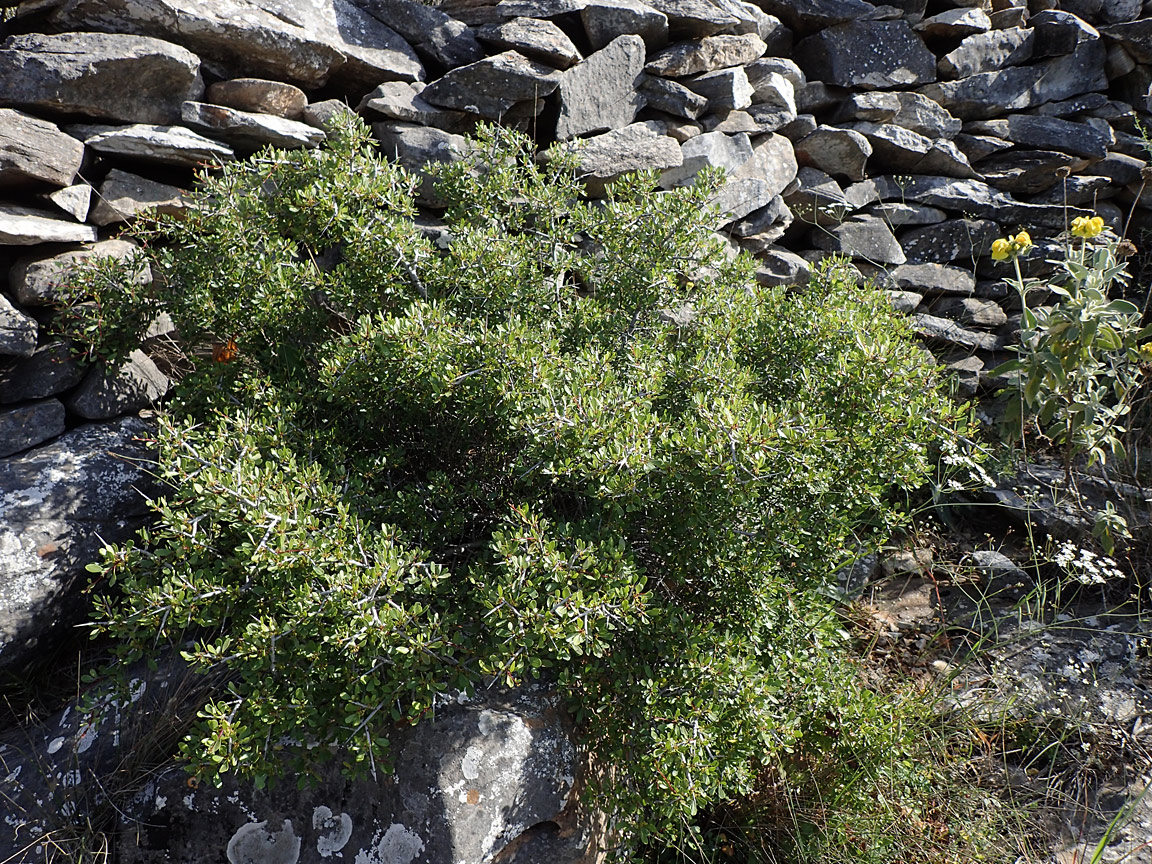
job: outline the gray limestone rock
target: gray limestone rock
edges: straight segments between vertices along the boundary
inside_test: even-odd
[[[708,107],[708,99],[697,94],[678,82],[654,76],[645,76],[640,86],[640,91],[648,107],[680,117],[693,120],[699,117]]]
[[[494,46],[498,50],[515,50],[529,58],[560,69],[566,69],[581,60],[581,55],[571,40],[556,24],[550,21],[519,17],[499,24],[492,24],[476,30],[476,37],[480,42]]]
[[[133,219],[148,211],[160,214],[172,215],[182,212],[187,205],[184,191],[174,186],[157,182],[113,168],[100,186],[99,198],[90,215],[90,222],[103,226]]]
[[[839,106],[832,118],[832,122],[864,121],[874,123],[890,123],[932,139],[953,137],[962,129],[962,122],[926,97],[914,92],[896,92],[874,91],[865,93],[853,94]]]
[[[1039,204],[1060,205],[1066,203],[1071,206],[1093,208],[1118,192],[1106,176],[1072,176],[1059,181],[1044,193],[1030,198],[1028,203]]]
[[[269,114],[258,114],[200,102],[188,101],[181,106],[181,117],[184,123],[203,130],[228,142],[236,147],[252,150],[268,145],[286,149],[318,146],[326,137],[324,132],[308,124]]]
[[[947,214],[940,209],[923,205],[897,202],[885,202],[869,206],[864,212],[881,218],[888,224],[893,227],[917,225],[931,225],[940,223],[947,219]]]
[[[801,69],[793,60],[783,57],[764,57],[754,62],[746,65],[745,70],[750,82],[754,88],[758,88],[761,80],[773,74],[780,75],[786,79],[796,88],[806,83],[806,77]]]
[[[762,246],[774,243],[783,233],[783,229],[791,220],[791,214],[779,194],[796,178],[797,167],[790,142],[778,135],[769,135],[758,140],[752,147],[752,157],[734,169],[728,176],[728,180],[710,202],[720,210],[722,224],[744,217],[763,208],[767,221],[748,230],[756,230]],[[765,233],[770,226],[774,226],[766,237]],[[749,246],[750,236],[743,245]]]
[[[874,5],[863,0],[760,0],[759,5],[767,12],[778,17],[787,25],[798,33],[806,34],[834,25],[866,18],[874,14],[877,10]]]
[[[297,121],[308,103],[307,96],[300,88],[286,83],[256,78],[237,78],[213,83],[207,88],[204,101],[247,112],[273,115]]]
[[[91,202],[92,187],[84,182],[50,192],[45,198],[57,207],[70,215],[78,222],[86,221]]]
[[[515,50],[502,53],[452,70],[421,92],[422,98],[433,105],[470,112],[491,120],[499,120],[517,103],[532,99],[541,99],[551,94],[559,84],[562,73],[552,68],[528,59]]]
[[[903,127],[890,123],[880,124],[865,122],[850,123],[849,128],[864,135],[873,149],[869,167],[876,171],[903,173],[928,173],[961,178],[975,178],[979,176],[962,153],[949,141],[942,139],[933,140]]]
[[[580,16],[593,50],[598,50],[619,36],[629,34],[641,36],[649,50],[656,50],[663,47],[668,42],[668,19],[665,14],[638,0],[594,0],[580,10]]]
[[[352,117],[355,113],[346,101],[338,99],[328,99],[315,103],[309,104],[302,113],[302,122],[327,132],[338,119]]]
[[[1067,154],[1053,151],[1014,149],[982,159],[976,166],[987,183],[999,190],[1010,194],[1037,195],[1057,185],[1060,181],[1057,171],[1063,168],[1071,170],[1084,165],[1086,160],[1079,160]]]
[[[721,112],[744,109],[751,105],[753,90],[742,67],[735,67],[706,73],[684,81],[685,85],[694,92],[708,100],[709,111]]]
[[[796,48],[796,59],[808,78],[840,86],[885,89],[923,84],[936,80],[936,60],[918,35],[903,21],[876,21],[858,20],[830,27],[802,41]]]
[[[1059,151],[1091,159],[1103,159],[1112,140],[1109,135],[1085,123],[1078,123],[1054,117],[1028,114],[1012,114],[1000,119],[970,124],[970,131],[976,134],[992,135],[1031,149]]]
[[[152,405],[167,392],[170,382],[149,357],[137,348],[112,374],[103,363],[94,364],[81,383],[64,401],[71,414],[90,420],[103,420],[135,412]]]
[[[555,135],[556,140],[563,141],[574,137],[621,128],[633,122],[645,98],[637,89],[642,81],[645,53],[644,41],[637,35],[622,35],[562,75],[558,86],[559,110]]]
[[[796,119],[796,115],[785,106],[772,105],[764,103],[751,105],[743,110],[733,110],[709,114],[700,120],[707,132],[717,131],[731,134],[742,133],[758,135],[782,130]]]
[[[399,33],[425,61],[445,69],[449,69],[475,62],[483,58],[485,53],[470,27],[433,5],[415,0],[352,0],[356,5],[381,22]]]
[[[908,314],[916,310],[924,297],[916,292],[886,289],[885,292],[886,297],[894,310],[904,314]]]
[[[467,138],[438,129],[405,123],[378,123],[372,125],[373,133],[380,143],[381,152],[387,158],[422,177],[417,196],[421,202],[433,206],[445,206],[436,194],[432,177],[425,170],[429,163],[443,163],[459,161],[468,154],[470,145]]]
[[[12,668],[25,660],[54,625],[78,612],[85,565],[96,559],[97,550],[106,543],[125,539],[141,524],[147,512],[145,497],[157,492],[150,472],[149,427],[138,418],[125,418],[115,422],[82,426],[64,433],[53,443],[0,461],[0,666]]]
[[[805,259],[794,253],[783,249],[771,248],[759,253],[755,277],[758,283],[767,287],[774,287],[786,285],[802,286],[808,283],[811,273],[811,267]]]
[[[0,457],[7,457],[28,449],[51,439],[65,431],[65,408],[57,399],[46,399],[42,401],[28,403],[14,408],[0,409]]]
[[[1107,177],[1115,184],[1123,186],[1136,182],[1140,177],[1140,172],[1146,163],[1141,159],[1120,153],[1109,153],[1106,157],[1093,163],[1084,170],[1087,174]]]
[[[998,304],[992,301],[973,297],[954,297],[942,300],[932,305],[931,311],[933,315],[950,319],[968,327],[993,331],[1007,323],[1008,317]]]
[[[85,371],[78,361],[70,344],[61,340],[38,346],[31,355],[0,366],[0,403],[6,404],[58,395],[79,383]]]
[[[375,112],[391,120],[432,127],[453,133],[467,133],[475,127],[475,118],[462,112],[441,109],[426,102],[412,84],[403,82],[385,82],[364,97],[358,107],[359,111]]]
[[[54,124],[17,110],[0,108],[0,188],[29,184],[47,183],[57,186],[67,186],[71,184],[83,160],[83,146],[64,133]]]
[[[280,0],[274,4],[263,0],[67,0],[50,13],[50,21],[60,27],[137,34],[161,38],[183,45],[203,58],[206,67],[222,78],[253,76],[285,81],[307,88],[320,87],[333,77],[359,85],[373,86],[384,80],[422,80],[425,70],[410,46],[390,27],[345,0]],[[119,118],[136,122],[172,122],[176,116]],[[177,109],[182,101],[199,99],[199,94],[174,95],[169,97]]]
[[[987,13],[980,6],[974,7],[951,9],[924,19],[915,25],[914,29],[923,34],[926,38],[947,40],[960,38],[989,31],[993,25]]]
[[[967,350],[995,351],[999,346],[999,340],[994,334],[970,330],[951,320],[924,313],[914,313],[910,316],[915,332],[929,342],[948,348],[959,348]]]
[[[862,133],[821,124],[816,130],[795,144],[796,158],[800,165],[815,167],[833,176],[853,180],[863,180],[865,176],[865,166],[868,158],[872,153],[871,145]]]
[[[563,148],[575,154],[580,172],[585,181],[589,195],[600,196],[608,184],[623,174],[640,170],[662,170],[682,165],[681,146],[665,135],[663,124],[656,121],[643,121],[603,134],[564,143]]]
[[[799,168],[795,184],[786,191],[784,199],[797,220],[808,225],[832,226],[840,223],[855,209],[848,202],[839,184],[830,176],[824,172],[811,167]]]
[[[13,293],[21,303],[30,306],[40,306],[51,305],[64,299],[68,278],[72,269],[95,257],[113,257],[125,259],[137,251],[137,246],[127,241],[114,239],[98,242],[77,250],[51,255],[36,254],[17,259],[9,273],[9,284]],[[143,269],[138,277],[142,283],[149,278],[149,274]]]
[[[992,136],[976,135],[965,133],[960,133],[952,140],[968,159],[970,163],[974,164],[987,157],[1011,148],[1011,143]]]
[[[975,278],[971,271],[958,267],[934,263],[920,263],[918,264],[904,264],[889,271],[888,276],[899,289],[932,296],[949,295],[968,297],[974,293]]]
[[[992,242],[1002,235],[1000,227],[989,219],[948,219],[941,223],[903,230],[900,235],[901,244],[909,260],[915,262],[933,262],[945,264],[954,261],[968,265],[989,252]]]
[[[850,218],[837,225],[828,228],[818,227],[813,231],[812,242],[817,248],[878,264],[903,264],[906,259],[898,241],[884,221],[875,217],[859,215]]]
[[[752,103],[758,110],[776,112],[788,118],[784,123],[788,123],[796,119],[798,111],[796,103],[794,82],[783,74],[776,72],[770,72],[759,77],[753,87]]]
[[[1064,100],[1083,93],[1106,90],[1108,83],[1104,68],[1106,50],[1101,40],[1086,35],[1071,53],[1058,57],[1044,64],[1011,67],[979,73],[953,81],[945,81],[925,86],[919,92],[940,104],[960,119],[984,119],[1052,102]]]
[[[1152,18],[1144,17],[1140,19],[1104,27],[1101,32],[1121,45],[1131,58],[1138,63],[1147,64],[1152,64]]]
[[[897,200],[923,204],[961,213],[979,213],[1005,225],[1026,224],[1033,228],[1062,228],[1065,220],[1084,214],[1071,208],[1064,212],[1049,206],[1024,203],[987,183],[971,179],[958,179],[936,176],[915,175],[903,178],[878,177],[873,180],[883,200]]]
[[[650,5],[668,17],[670,39],[694,39],[719,34],[758,33],[762,13],[754,6],[735,0],[648,0]]]
[[[35,319],[15,307],[4,295],[0,293],[0,356],[17,357],[29,357],[35,352],[38,335],[38,325]]]
[[[231,148],[184,127],[147,124],[134,124],[129,126],[79,125],[66,127],[69,133],[97,152],[164,164],[193,167],[205,163],[213,163],[232,160],[235,154]]]
[[[1034,34],[1031,29],[1012,28],[995,30],[969,36],[962,41],[958,47],[940,58],[937,68],[941,78],[946,79],[963,78],[982,73],[995,71],[1027,62],[1032,56]]]
[[[127,123],[168,123],[178,119],[182,101],[198,98],[203,91],[199,58],[180,46],[154,38],[100,33],[66,33],[58,35],[33,34],[9,37],[0,48],[0,80],[5,82],[0,94],[2,104],[61,114],[75,114]]]
[[[765,43],[754,33],[738,35],[722,35],[706,37],[696,41],[678,43],[661,50],[650,58],[645,69],[649,74],[667,77],[681,77],[733,67],[748,65],[762,56],[766,49]]]
[[[753,157],[753,148],[747,134],[728,135],[717,131],[693,137],[680,146],[682,158],[681,164],[664,172],[660,179],[660,185],[666,189],[690,185],[700,171],[706,168],[723,168],[729,176]]]
[[[47,243],[91,242],[96,240],[97,233],[94,227],[58,218],[53,213],[14,205],[0,204],[0,246],[9,245],[33,245]]]
[[[395,770],[349,782],[341,773],[341,753],[317,769],[310,784],[298,785],[291,776],[266,791],[227,778],[221,788],[190,782],[182,766],[169,764],[144,776],[132,795],[116,795],[125,765],[140,761],[164,763],[165,752],[152,734],[156,728],[176,728],[220,682],[193,674],[180,662],[161,655],[154,671],[141,664],[126,671],[126,687],[96,694],[86,705],[75,701],[31,730],[0,733],[0,757],[8,775],[0,816],[13,830],[0,835],[0,856],[18,854],[24,839],[54,826],[85,823],[92,815],[88,808],[105,807],[120,813],[120,823],[109,830],[112,852],[123,864],[194,864],[206,859],[248,864],[329,864],[333,861],[385,864],[473,862],[477,864],[589,864],[609,842],[605,818],[580,798],[586,781],[572,726],[558,693],[539,683],[513,689],[484,688],[475,696],[444,697],[422,723],[388,729]],[[79,796],[69,780],[74,773],[88,784]]]

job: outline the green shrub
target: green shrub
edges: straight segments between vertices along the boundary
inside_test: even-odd
[[[544,674],[566,693],[590,745],[612,769],[608,793],[629,842],[669,843],[699,821],[698,813],[764,788],[766,778],[809,777],[813,754],[822,754],[823,794],[875,804],[878,776],[860,765],[877,754],[897,760],[900,789],[919,775],[903,755],[917,733],[861,681],[824,591],[836,565],[901,519],[888,493],[918,485],[930,467],[929,445],[961,422],[936,387],[935,372],[879,292],[857,287],[842,265],[827,265],[803,294],[760,287],[745,257],[731,258],[710,227],[714,175],[674,192],[658,192],[651,173],[622,179],[604,202],[586,201],[570,161],[535,162],[527,140],[493,128],[479,134],[469,159],[438,171],[449,233],[438,237],[414,221],[413,177],[377,158],[361,126],[348,126],[321,151],[264,152],[205,181],[189,215],[138,231],[157,281],[120,299],[138,305],[115,319],[142,322],[161,308],[175,320],[192,368],[159,423],[160,464],[172,489],[137,542],[105,550],[101,569],[114,589],[100,600],[98,631],[116,638],[126,659],[176,645],[196,670],[225,681],[181,749],[193,770],[210,779],[230,770],[263,779],[343,753],[353,769],[388,766],[388,732],[431,711],[439,694],[494,678],[511,682]],[[130,343],[134,334],[98,327],[105,356]]]

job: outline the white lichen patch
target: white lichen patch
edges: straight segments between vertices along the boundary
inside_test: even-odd
[[[86,752],[92,745],[95,741],[98,735],[95,722],[88,722],[83,725],[79,731],[76,749],[77,754]]]
[[[313,829],[318,832],[316,841],[317,851],[320,856],[326,858],[341,851],[352,835],[353,823],[349,814],[341,812],[337,817],[328,807],[322,805],[316,807],[313,812],[312,821]]]
[[[476,744],[472,744],[467,749],[461,763],[461,771],[464,777],[469,780],[476,780],[480,774],[480,766],[483,755],[483,748]]]
[[[419,835],[400,824],[393,823],[385,832],[377,831],[373,838],[371,847],[358,852],[354,864],[409,864],[419,856],[424,848],[423,840]]]
[[[285,819],[279,829],[270,829],[267,822],[249,823],[238,829],[229,842],[226,849],[227,858],[230,864],[295,864],[299,859],[301,840],[295,835],[291,820]]]
[[[47,752],[49,755],[53,755],[61,749],[65,741],[64,737],[60,736],[50,740],[47,746]]]

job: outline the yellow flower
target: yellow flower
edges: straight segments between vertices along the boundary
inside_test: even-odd
[[[1138,351],[1141,356],[1145,361],[1152,362],[1152,342],[1147,342],[1139,346]]]
[[[992,247],[992,256],[994,260],[1001,261],[1009,258],[1012,250],[1011,243],[1006,239],[1001,238],[993,242]]]
[[[1081,216],[1073,219],[1071,226],[1071,233],[1075,236],[1087,239],[1094,238],[1103,232],[1105,225],[1102,217],[1096,216],[1091,217]]]
[[[1013,239],[1013,243],[1016,248],[1020,250],[1025,250],[1029,248],[1033,245],[1029,234],[1025,231],[1020,231]]]

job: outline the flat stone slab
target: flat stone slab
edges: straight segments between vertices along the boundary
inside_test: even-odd
[[[67,186],[72,183],[83,159],[83,146],[64,133],[54,124],[17,110],[0,108],[0,188],[25,184],[47,183],[59,186]]]
[[[60,114],[74,114],[126,123],[171,123],[178,119],[183,101],[198,98],[204,91],[199,58],[181,46],[146,36],[87,32],[52,35],[33,34],[9,37],[0,47],[0,104]]]
[[[134,124],[129,126],[77,125],[66,127],[69,133],[97,152],[172,165],[194,167],[202,164],[233,160],[235,154],[231,148],[219,142],[201,135],[185,127],[153,124]]]
[[[113,239],[97,242],[83,248],[54,255],[35,254],[17,259],[9,273],[9,284],[13,293],[22,304],[29,306],[40,306],[51,305],[64,299],[70,273],[76,267],[94,257],[111,256],[123,259],[137,251],[137,247],[128,241]],[[148,273],[141,273],[139,277],[142,281],[150,277]]]
[[[423,80],[424,67],[411,47],[392,28],[347,0],[222,0],[70,0],[51,13],[48,20],[64,29],[109,31],[119,33],[134,33],[171,40],[187,47],[205,60],[205,66],[223,78],[255,76],[285,81],[309,88],[320,87],[334,77],[370,88],[384,80]],[[197,94],[176,98],[176,116],[161,118],[131,118],[138,122],[174,122],[181,102],[200,98]]]
[[[437,7],[417,0],[355,0],[358,7],[400,34],[422,59],[431,65],[449,69],[481,60],[485,54],[471,27]]]
[[[45,243],[75,243],[94,242],[97,238],[97,232],[95,227],[57,218],[55,214],[40,210],[12,205],[0,204],[0,245],[35,245]]]
[[[643,170],[659,170],[678,167],[683,161],[680,144],[664,134],[663,124],[655,121],[644,121],[599,135],[567,142],[563,147],[575,153],[578,163],[578,169],[585,180],[590,195],[602,195],[606,185],[623,174]]]
[[[633,34],[641,37],[650,51],[664,47],[668,40],[668,18],[665,14],[638,0],[592,0],[580,10],[580,16],[586,33],[594,50],[600,49],[620,35]]]
[[[317,147],[327,137],[324,132],[311,125],[268,114],[258,114],[236,110],[228,107],[186,100],[181,107],[181,119],[189,125],[203,129],[237,146],[253,149],[268,145],[286,149]]]
[[[645,67],[648,73],[665,77],[683,77],[731,67],[746,66],[762,56],[767,47],[757,34],[751,33],[739,35],[722,35],[705,37],[697,41],[677,43],[658,52],[650,58]]]
[[[795,57],[809,79],[846,87],[869,87],[879,89],[914,86],[934,81],[936,77],[936,60],[917,33],[903,21],[865,21],[861,20],[832,26],[804,40],[796,46]]]
[[[13,357],[28,357],[35,351],[38,335],[38,325],[35,319],[14,307],[4,295],[0,293],[0,356]]]
[[[48,201],[74,218],[78,222],[86,221],[91,204],[92,187],[85,183],[81,183],[59,189],[45,196]]]
[[[968,350],[995,351],[999,346],[999,339],[993,334],[970,330],[951,320],[923,313],[913,313],[910,317],[916,332],[930,342]]]
[[[498,24],[493,24],[476,30],[476,36],[479,41],[492,45],[499,50],[515,50],[528,57],[559,69],[565,69],[581,61],[581,55],[571,40],[557,25],[550,21],[522,17]]]
[[[621,128],[633,122],[639,109],[644,103],[644,97],[638,90],[643,80],[645,49],[643,40],[637,35],[622,35],[577,65],[563,73],[558,86],[559,108],[555,137],[561,141],[579,136]]]

